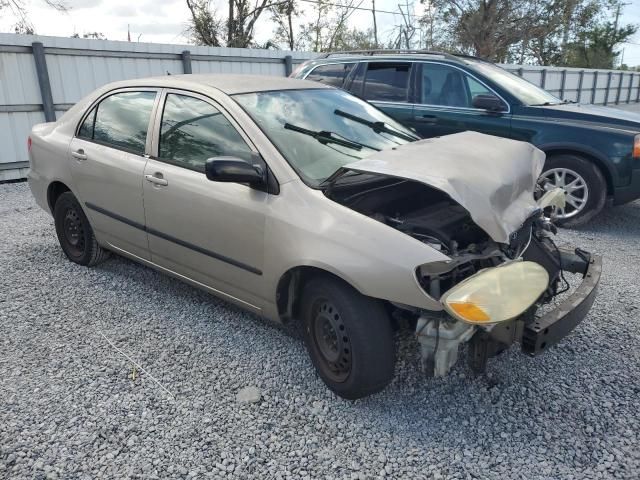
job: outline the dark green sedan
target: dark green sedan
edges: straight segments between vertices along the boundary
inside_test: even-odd
[[[562,187],[566,194],[566,208],[558,212],[557,222],[566,225],[577,225],[585,223],[598,213],[610,198],[614,204],[622,204],[640,197],[640,115],[609,108],[565,102],[523,79],[489,62],[472,57],[435,53],[376,51],[377,52],[333,53],[308,61],[295,71],[292,76],[314,80],[344,89],[368,101],[411,128],[424,138],[444,135],[469,130],[530,142],[545,152],[547,157],[541,183],[545,189]]]

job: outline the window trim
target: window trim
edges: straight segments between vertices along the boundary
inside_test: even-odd
[[[93,101],[90,106],[86,109],[75,128],[73,138],[121,151],[141,157],[148,157],[148,153],[150,148],[151,130],[159,99],[161,89],[157,87],[126,87],[119,88],[106,92]],[[127,92],[142,93],[147,92],[156,94],[153,103],[147,127],[147,131],[144,149],[142,153],[128,148],[102,141],[88,138],[79,135],[79,132],[85,120],[91,113],[96,108],[96,115],[94,116],[93,133],[95,135],[95,124],[97,117],[97,110],[101,102],[114,95]]]

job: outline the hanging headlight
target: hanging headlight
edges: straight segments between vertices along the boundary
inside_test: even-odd
[[[549,278],[547,271],[539,264],[528,261],[520,261],[485,269],[466,279],[449,290],[442,296],[441,301],[446,311],[455,318],[470,324],[491,324],[510,320],[522,314],[538,299],[548,286]]]

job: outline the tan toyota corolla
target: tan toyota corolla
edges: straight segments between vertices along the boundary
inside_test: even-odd
[[[56,122],[34,126],[30,138],[30,187],[40,207],[52,213],[61,247],[71,261],[91,267],[115,252],[171,275],[276,322],[301,322],[308,352],[321,378],[336,394],[353,400],[383,389],[393,377],[395,358],[394,331],[399,323],[414,326],[425,368],[430,375],[445,376],[457,361],[459,344],[467,343],[471,368],[482,372],[488,358],[518,341],[524,352],[535,356],[563,338],[584,318],[593,303],[601,269],[600,259],[582,250],[557,248],[554,242],[553,210],[564,205],[563,192],[537,185],[545,155],[530,144],[469,132],[419,142],[415,134],[367,103],[343,91],[301,80],[254,76],[188,75],[136,80],[106,85],[79,102]],[[555,309],[542,307],[562,293]],[[567,283],[568,274],[582,279]]]

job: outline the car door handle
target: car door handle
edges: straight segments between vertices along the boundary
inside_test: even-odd
[[[145,175],[145,179],[149,182],[159,186],[166,186],[168,185],[168,181],[166,179],[162,178],[162,174],[158,172],[157,173],[153,175],[149,174]]]
[[[438,118],[434,115],[426,114],[415,114],[414,116],[414,120],[423,123],[428,123],[435,124]]]
[[[87,160],[87,156],[84,151],[83,149],[79,149],[71,152],[71,155],[78,160],[85,161],[83,160]]]

